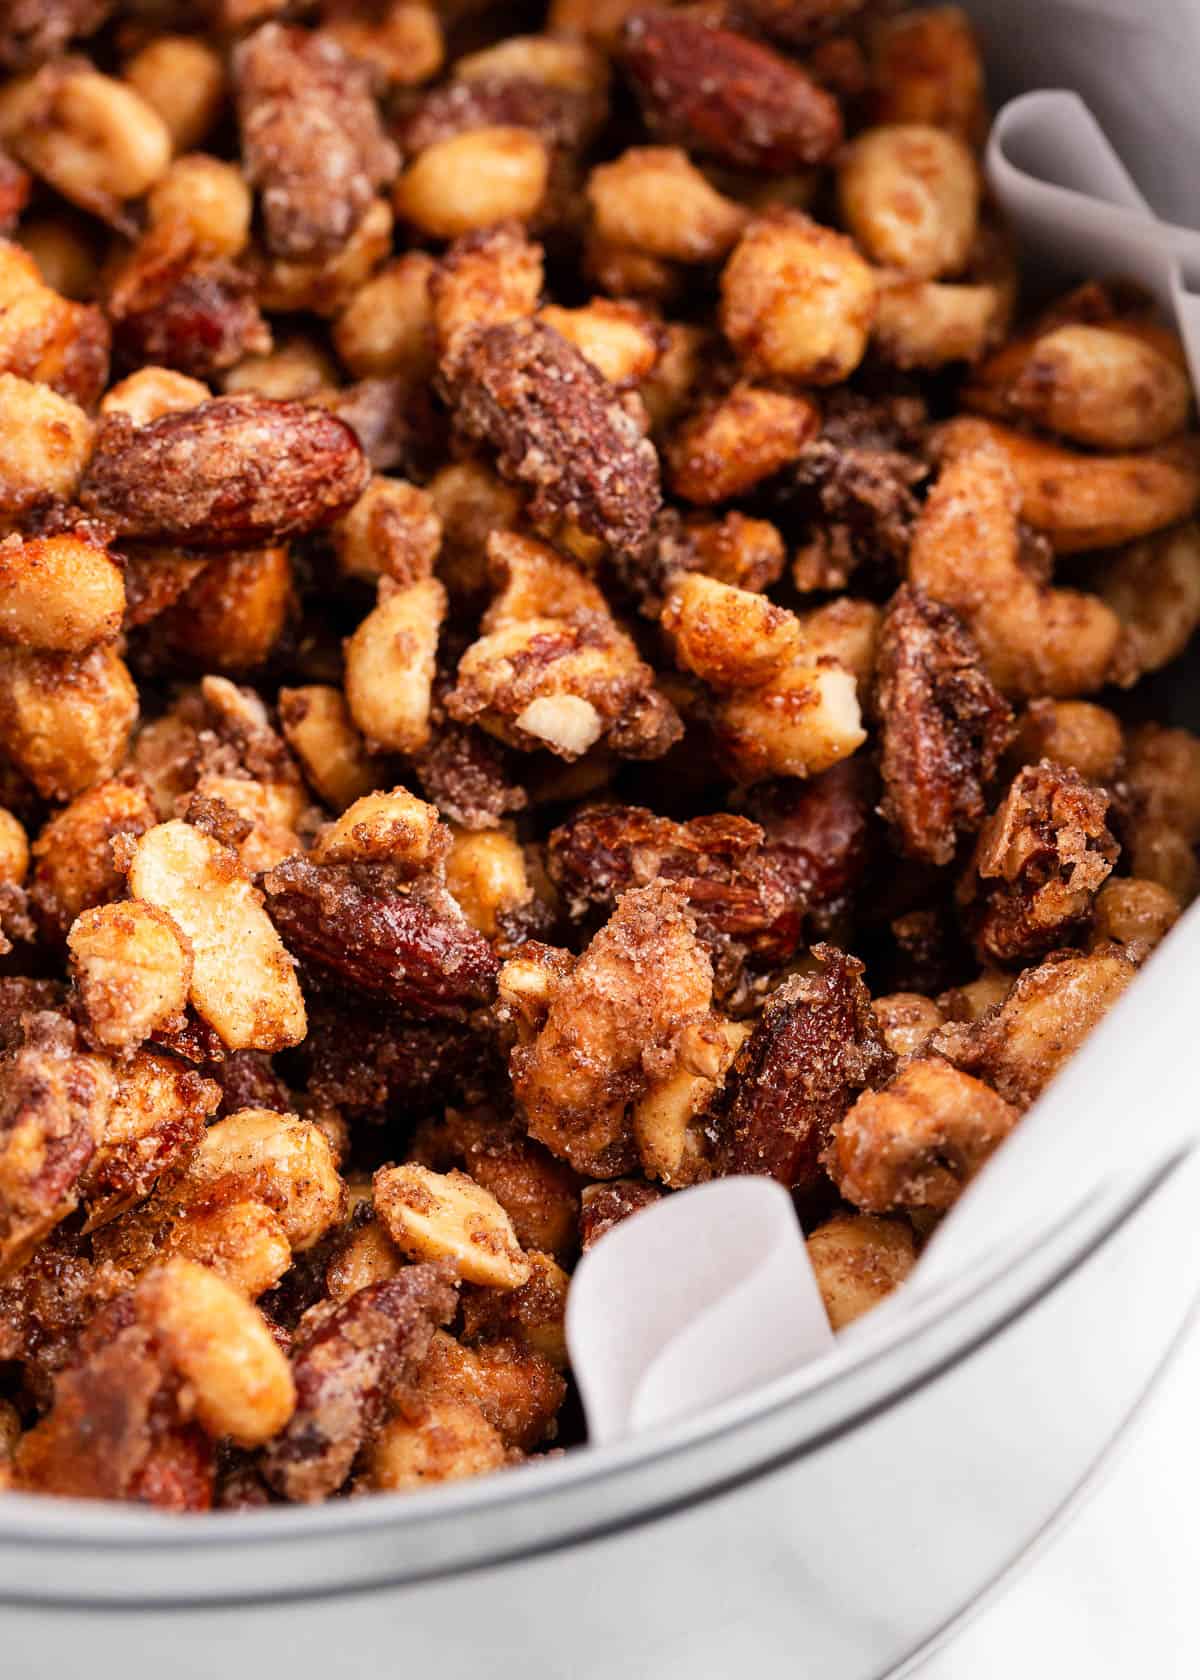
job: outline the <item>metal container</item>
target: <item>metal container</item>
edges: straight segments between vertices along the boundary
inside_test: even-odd
[[[1200,1247],[1193,1232],[1200,1163],[1184,1155],[1143,1181],[1091,1199],[1023,1252],[998,1257],[861,1346],[847,1366],[807,1393],[791,1378],[679,1428],[620,1447],[583,1451],[484,1481],[326,1507],[187,1517],[9,1496],[0,1505],[0,1671],[28,1680],[56,1680],[82,1666],[105,1677],[205,1680],[285,1669],[291,1680],[375,1675],[383,1666],[439,1676],[593,1680],[618,1674],[650,1680],[726,1676],[749,1656],[761,1679],[871,1680],[894,1671],[944,1634],[1051,1526],[1091,1475],[1166,1363],[1200,1291]]]

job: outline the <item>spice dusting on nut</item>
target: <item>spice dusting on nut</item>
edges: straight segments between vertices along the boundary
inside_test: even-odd
[[[1180,338],[1131,287],[1092,281],[1019,318],[1019,258],[980,171],[988,124],[981,50],[962,8],[843,0],[755,0],[688,6],[566,0],[540,7],[412,4],[57,0],[7,8],[0,41],[0,1487],[193,1511],[321,1501],[488,1475],[582,1440],[564,1324],[579,1257],[660,1199],[729,1174],[766,1174],[792,1193],[831,1326],[846,1327],[905,1281],[933,1228],[1126,989],[1200,888],[1200,737],[1154,716],[1156,687],[1126,693],[1181,658],[1200,624],[1200,437]]]

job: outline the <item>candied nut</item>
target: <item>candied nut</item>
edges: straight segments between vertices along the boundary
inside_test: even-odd
[[[871,100],[875,122],[887,124],[926,124],[949,130],[972,144],[981,141],[987,125],[983,68],[978,40],[968,14],[957,4],[924,7],[879,20],[871,33]]]
[[[87,535],[21,539],[15,534],[0,542],[0,641],[48,652],[78,654],[114,637],[120,629],[125,606],[125,593],[120,568],[112,561],[103,545]]]
[[[183,821],[171,820],[150,830],[136,842],[128,876],[131,893],[167,912],[191,945],[194,962],[189,1001],[229,1049],[252,1048],[275,1050],[302,1040],[306,1029],[304,1002],[289,958],[263,907],[263,897],[250,883],[232,851]]]
[[[822,966],[815,972],[791,977],[771,994],[758,1024],[737,1055],[724,1085],[728,1104],[722,1121],[727,1171],[765,1174],[794,1189],[810,1189],[821,1180],[821,1155],[833,1130],[861,1088],[887,1074],[892,1064],[860,976],[863,965],[830,945],[818,945],[813,949]]]
[[[556,1417],[566,1393],[566,1382],[545,1357],[523,1342],[507,1336],[466,1346],[444,1332],[436,1332],[413,1385],[422,1399],[436,1401],[447,1399],[464,1401],[477,1408],[509,1447],[528,1452],[556,1434]],[[411,1403],[407,1394],[400,1401],[401,1409]]]
[[[1112,559],[1098,578],[1098,593],[1122,622],[1132,658],[1139,674],[1157,670],[1183,654],[1200,622],[1200,528],[1193,521],[1132,544]]]
[[[297,1404],[297,1394],[286,1356],[281,1352],[260,1312],[214,1271],[177,1255],[143,1276],[137,1287],[139,1307],[163,1341],[165,1353],[185,1383],[195,1414],[208,1433],[247,1448],[263,1445],[285,1428]]]
[[[429,80],[442,66],[445,55],[442,22],[435,8],[421,0],[384,0],[381,7],[368,7],[363,18],[338,3],[324,7],[323,32],[340,43],[349,55],[368,62],[389,84],[408,86]]]
[[[876,291],[874,275],[849,240],[796,211],[776,210],[750,223],[722,271],[721,328],[751,374],[781,376],[818,384],[834,384],[850,376],[864,356],[874,315]]]
[[[958,836],[978,829],[986,813],[985,791],[996,773],[1012,733],[1012,712],[981,668],[980,653],[954,613],[907,586],[892,599],[881,629],[876,705],[882,720],[882,773],[886,791],[882,813],[898,830],[906,851],[938,865],[952,861]]]
[[[1154,881],[1111,877],[1097,893],[1093,911],[1092,944],[1095,949],[1108,940],[1146,953],[1160,943],[1181,915],[1182,908],[1178,897],[1167,888]]]
[[[184,659],[207,671],[243,672],[263,664],[281,638],[292,602],[292,569],[287,547],[277,545],[220,554],[211,559],[187,586],[176,603],[160,615],[158,629],[173,649]]]
[[[475,1404],[447,1397],[428,1398],[417,1396],[406,1398],[398,1414],[385,1424],[367,1452],[366,1484],[376,1491],[407,1491],[427,1485],[487,1474],[502,1467],[509,1461],[502,1436]]]
[[[279,693],[279,718],[284,737],[301,764],[307,780],[324,803],[341,810],[370,791],[375,779],[372,767],[341,690],[323,685],[311,685],[298,688],[282,688]]]
[[[134,1212],[125,1214],[93,1234],[93,1250],[98,1258],[137,1275],[166,1255],[177,1255],[211,1270],[248,1300],[255,1300],[278,1283],[293,1263],[292,1250],[278,1216],[258,1199],[233,1200],[212,1205],[179,1203],[161,1192]]]
[[[326,865],[318,868],[301,858],[287,859],[264,878],[271,915],[290,947],[306,961],[338,977],[343,984],[386,998],[419,1018],[460,1017],[467,1007],[491,1000],[498,964],[486,941],[469,926],[447,895],[449,913],[397,890],[384,895],[360,889],[345,867]]]
[[[883,1090],[863,1093],[834,1129],[829,1154],[830,1172],[844,1197],[868,1213],[882,1213],[898,1207],[947,1209],[1020,1118],[1018,1110],[991,1089],[934,1055],[909,1061]]]
[[[371,90],[369,67],[351,56],[329,35],[267,22],[235,47],[232,64],[246,180],[259,190],[269,249],[275,256],[295,261],[331,256],[354,234],[378,187],[395,175],[399,160],[397,148],[386,138]]]
[[[759,594],[780,579],[787,555],[781,534],[774,524],[732,511],[719,518],[694,514],[677,523],[667,515],[660,521],[656,556],[651,569],[640,568],[632,583],[643,595],[643,612],[659,614],[663,605],[660,595],[678,571],[697,571],[718,582]]]
[[[568,309],[553,305],[540,309],[538,318],[576,346],[608,382],[620,390],[640,384],[651,372],[658,360],[663,343],[663,330],[657,321],[642,307],[634,303],[622,303],[603,298],[596,298],[582,308]]]
[[[448,603],[444,586],[431,576],[382,594],[378,606],[363,620],[345,646],[345,696],[352,718],[371,747],[413,754],[429,746],[431,735],[430,716],[437,646]]]
[[[446,859],[446,886],[473,927],[490,939],[502,932],[505,917],[531,903],[534,893],[526,868],[523,852],[510,828],[495,828],[476,832],[459,829],[454,832]]]
[[[813,401],[807,396],[782,392],[740,381],[727,394],[702,404],[676,431],[665,449],[672,491],[697,506],[708,506],[739,497],[801,457],[820,429],[820,415]]]
[[[439,866],[450,841],[435,807],[416,798],[401,786],[386,792],[373,792],[355,801],[338,819],[320,832],[309,857],[317,864],[344,864],[358,862],[388,862],[397,866],[404,877],[414,876]]]
[[[626,22],[621,47],[621,63],[632,81],[648,126],[660,137],[685,143],[742,168],[780,172],[829,160],[842,141],[842,122],[837,102],[795,63],[751,39],[679,11],[649,9],[635,11]]]
[[[612,1228],[626,1218],[661,1199],[662,1192],[656,1187],[636,1179],[619,1179],[604,1183],[592,1183],[584,1186],[581,1197],[580,1238],[582,1251],[586,1253]]]
[[[1106,791],[1089,785],[1073,770],[1045,762],[1019,772],[1002,802],[980,832],[971,864],[957,892],[981,960],[998,965],[1033,959],[1068,941],[1090,914],[1095,895],[1110,873],[1120,849],[1105,823],[1109,801]]]
[[[432,373],[433,359],[430,281],[438,265],[428,253],[410,250],[387,264],[354,292],[337,318],[331,334],[338,356],[355,378],[402,377],[416,379]]]
[[[269,1483],[291,1501],[310,1502],[325,1498],[343,1484],[361,1447],[371,1442],[383,1419],[387,1395],[398,1379],[413,1375],[427,1352],[435,1327],[450,1320],[458,1303],[450,1269],[442,1265],[407,1266],[395,1277],[369,1285],[330,1310],[319,1305],[302,1320],[291,1354],[297,1406],[288,1427],[267,1449],[262,1468]]]
[[[660,619],[681,665],[715,688],[735,690],[764,683],[794,661],[802,643],[797,616],[757,594],[722,583],[698,573],[690,573],[676,580]]]
[[[76,798],[47,822],[33,843],[34,875],[30,894],[40,923],[49,936],[63,938],[81,912],[120,896],[122,882],[111,856],[111,842],[119,835],[137,836],[156,823],[156,814],[144,787],[136,780],[104,781]]]
[[[1112,712],[1089,702],[1034,700],[1021,717],[1013,744],[1012,757],[1019,764],[1037,763],[1043,759],[1076,770],[1085,780],[1102,784],[1110,784],[1117,775],[1123,759],[1124,745],[1121,724]]]
[[[496,1198],[512,1222],[516,1239],[534,1266],[534,1278],[514,1296],[504,1296],[504,1323],[515,1312],[525,1335],[533,1311],[542,1328],[548,1311],[561,1329],[561,1313],[546,1296],[546,1289],[557,1299],[560,1270],[547,1255],[556,1254],[566,1261],[574,1251],[579,1199],[577,1176],[543,1147],[522,1134],[515,1122],[502,1122],[487,1109],[461,1111],[448,1108],[443,1121],[422,1129],[414,1140],[413,1158],[439,1172],[461,1165],[473,1180]]]
[[[88,231],[66,216],[28,216],[23,216],[15,235],[19,244],[32,255],[44,283],[56,292],[77,302],[94,300],[99,288],[99,270],[96,253]]]
[[[193,36],[166,34],[153,36],[123,66],[122,79],[157,113],[167,127],[175,153],[188,153],[204,139],[217,120],[225,95],[225,74],[221,56],[215,47]]]
[[[263,355],[249,355],[223,375],[222,389],[229,394],[251,393],[271,398],[303,400],[313,398],[336,383],[337,371],[332,357],[312,339],[296,336],[277,344],[275,349]]]
[[[1200,498],[1200,463],[1190,439],[1138,454],[1085,455],[1029,436],[993,422],[963,416],[941,425],[934,440],[940,460],[955,464],[985,448],[998,452],[1014,476],[1019,513],[1027,523],[1047,536],[1058,554],[1121,545],[1191,516]]]
[[[407,1263],[377,1218],[372,1217],[352,1230],[338,1245],[326,1269],[325,1280],[326,1290],[331,1300],[340,1304],[362,1289],[397,1276]]]
[[[252,250],[247,260],[255,275],[258,302],[263,309],[275,313],[309,312],[331,318],[338,315],[391,253],[394,221],[390,205],[383,199],[372,199],[350,238],[332,255],[301,260],[267,256]]]
[[[142,1049],[122,1061],[114,1084],[107,1122],[98,1146],[79,1181],[88,1216],[85,1229],[93,1234],[150,1194],[158,1180],[176,1173],[187,1161],[204,1135],[206,1121],[218,1106],[220,1088],[170,1056]],[[143,1264],[155,1259],[155,1248],[148,1247]],[[94,1246],[96,1260],[106,1257]],[[117,1263],[127,1264],[122,1254]]]
[[[959,272],[966,263],[976,236],[980,189],[979,169],[965,143],[948,131],[921,124],[889,124],[867,130],[849,146],[839,166],[838,188],[841,213],[850,233],[873,262],[916,278],[930,279]]]
[[[937,369],[954,362],[977,363],[1004,334],[1012,311],[1012,290],[997,277],[948,283],[914,278],[889,271],[877,272],[877,301],[871,342],[883,359],[899,369]]]
[[[442,542],[442,524],[430,493],[405,481],[376,475],[346,515],[337,523],[332,534],[341,569],[348,575],[374,580],[384,574],[403,587],[431,574]]]
[[[171,134],[159,114],[132,86],[96,71],[83,59],[67,58],[48,64],[29,78],[9,83],[0,97],[0,136],[23,163],[75,205],[111,221],[119,221],[123,202],[142,196],[166,172],[172,152]]]
[[[6,809],[0,808],[0,884],[22,885],[26,878],[30,860],[29,845],[25,830],[18,818]]]
[[[84,912],[74,923],[67,938],[73,975],[88,1036],[99,1049],[130,1050],[157,1030],[180,1026],[191,983],[191,955],[170,918],[154,906],[133,901],[103,905]]]
[[[0,515],[12,515],[51,499],[73,500],[92,444],[92,424],[78,404],[45,385],[0,372]]]
[[[452,381],[456,425],[466,436],[488,441],[498,449],[500,467],[505,476],[532,485],[535,493],[529,509],[536,520],[573,519],[581,529],[619,551],[635,551],[646,539],[660,500],[657,456],[608,384],[582,354],[556,332],[539,322],[523,321],[484,328],[472,336],[457,359]]]
[[[202,1429],[184,1418],[179,1402],[180,1380],[151,1324],[138,1311],[137,1297],[126,1292],[95,1312],[77,1345],[74,1361],[55,1381],[53,1407],[34,1429],[27,1432],[18,1445],[16,1485],[24,1490],[87,1498],[124,1499],[177,1510],[208,1509],[212,1495],[212,1448]]]
[[[381,1169],[374,1177],[375,1207],[394,1243],[405,1253],[418,1260],[449,1262],[463,1281],[511,1290],[527,1281],[531,1274],[530,1265],[518,1244],[509,1217],[494,1196],[461,1171],[438,1174],[413,1162],[403,1166]]]
[[[143,426],[165,414],[192,409],[209,400],[211,395],[207,386],[200,381],[172,369],[147,365],[110,388],[101,400],[98,411],[103,416],[117,413],[126,414],[134,426]]]
[[[184,1200],[203,1204],[217,1197],[238,1202],[250,1197],[261,1202],[276,1214],[294,1253],[309,1251],[344,1216],[345,1194],[327,1137],[315,1123],[268,1109],[244,1107],[211,1125],[188,1163],[178,1192]]]
[[[583,94],[603,92],[607,83],[608,69],[604,55],[588,44],[556,33],[512,35],[487,47],[456,58],[453,67],[454,78],[466,81],[495,78],[533,80],[543,85]]]
[[[502,587],[482,621],[483,636],[469,647],[459,662],[456,686],[445,699],[448,712],[460,722],[477,721],[484,729],[518,747],[544,746],[562,758],[575,759],[605,737],[615,750],[628,757],[661,757],[681,731],[672,707],[655,689],[653,671],[640,660],[633,640],[616,626],[601,590],[546,545],[511,533],[496,533],[487,546],[492,569]]]
[[[250,544],[325,526],[350,506],[365,486],[369,469],[354,434],[346,424],[317,408],[251,396],[223,397],[136,428],[120,413],[102,419],[79,497],[88,511],[111,520],[122,535],[205,548]]]
[[[904,1222],[865,1215],[842,1214],[827,1221],[810,1234],[806,1245],[832,1330],[839,1331],[869,1311],[904,1281],[917,1262],[912,1228]]]
[[[746,1024],[714,1018],[695,1027],[682,1047],[683,1064],[667,1078],[654,1084],[633,1108],[631,1122],[644,1174],[673,1188],[706,1180],[712,1170],[711,1149],[704,1129],[725,1076],[751,1028]]]
[[[73,1029],[60,1015],[41,1013],[27,1017],[24,1040],[3,1063],[0,1084],[0,1280],[17,1271],[51,1230],[79,1205],[79,1180],[101,1140],[108,1117],[114,1085],[110,1064],[103,1058],[78,1052]]]
[[[123,759],[137,713],[137,691],[127,669],[112,644],[100,644],[84,655],[39,653],[0,648],[0,733],[8,754],[46,799],[67,800],[113,774]]]
[[[748,209],[721,195],[678,147],[665,147],[631,147],[612,162],[595,166],[589,174],[586,191],[596,234],[604,246],[680,263],[705,263],[721,259],[736,242],[751,217]],[[605,289],[641,291],[643,287],[622,285]],[[663,215],[665,205],[671,206],[671,215]]]
[[[399,215],[430,237],[450,239],[509,219],[528,220],[539,210],[548,186],[550,158],[546,142],[527,128],[497,125],[467,131],[433,143],[422,150],[395,186],[394,203]]]
[[[908,571],[911,584],[960,615],[978,643],[987,673],[1000,692],[1013,699],[1038,696],[1065,697],[1100,688],[1118,668],[1121,622],[1103,602],[1079,591],[1049,587],[1023,563],[1019,481],[1004,458],[993,451],[980,448],[945,465],[925,504],[913,535]]]
[[[146,198],[150,230],[174,229],[177,235],[185,233],[196,258],[234,258],[243,251],[249,240],[253,205],[251,195],[239,171],[232,165],[198,152],[177,158]],[[165,249],[170,250],[170,238],[164,240]]]
[[[685,1029],[708,1016],[712,990],[712,963],[696,936],[682,889],[672,883],[657,882],[624,893],[607,925],[597,934],[571,974],[552,986],[549,1012],[537,1038],[513,1051],[511,1062],[513,1088],[527,1119],[529,1133],[579,1170],[597,1177],[615,1177],[630,1169],[636,1158],[628,1109],[656,1080],[666,1077],[676,1066]]]
[[[738,691],[724,700],[714,718],[717,751],[737,781],[748,784],[773,776],[808,776],[826,769],[855,752],[865,739],[853,673],[828,658],[789,667],[762,686]]]
[[[886,1048],[899,1058],[911,1056],[920,1052],[933,1032],[942,1024],[944,1018],[941,1008],[933,999],[914,992],[897,992],[872,999],[872,1005]]]
[[[443,536],[439,570],[452,597],[472,596],[486,589],[488,576],[487,547],[493,533],[510,530],[516,525],[522,504],[521,492],[503,482],[488,466],[473,458],[443,466],[427,486],[442,522]]]
[[[45,385],[87,408],[93,406],[109,374],[109,330],[102,312],[95,305],[72,302],[44,283],[34,258],[18,246],[0,238],[0,370]]]
[[[1032,338],[1007,344],[977,370],[963,397],[968,407],[1003,420],[1027,421],[1074,442],[1113,452],[1146,448],[1163,443],[1184,429],[1191,404],[1191,390],[1185,365],[1153,343],[1122,328],[1120,321],[1107,325],[1067,324]]]
[[[1157,881],[1187,902],[1195,895],[1200,878],[1195,849],[1200,837],[1200,741],[1187,731],[1146,724],[1131,731],[1127,743],[1127,761],[1123,783],[1127,810],[1123,825],[1129,866],[1135,876]]]
[[[1061,951],[1023,971],[1001,1002],[970,1025],[944,1027],[930,1045],[966,1072],[984,1080],[1008,1102],[1022,1109],[1037,1098],[1132,981],[1138,969],[1135,960],[1117,946],[1107,945],[1084,957]]]

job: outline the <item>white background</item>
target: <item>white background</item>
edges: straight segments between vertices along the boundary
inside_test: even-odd
[[[1195,1328],[1101,1484],[1075,1518],[1022,1575],[951,1644],[919,1670],[919,1680],[1036,1680],[1059,1674],[1065,1680],[1196,1680],[1200,1673],[1200,1330]]]

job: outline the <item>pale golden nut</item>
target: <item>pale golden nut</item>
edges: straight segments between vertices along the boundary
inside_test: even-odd
[[[717,192],[681,149],[667,147],[630,148],[613,162],[596,166],[589,175],[586,191],[598,236],[605,242],[669,261],[700,263],[720,260],[734,244],[751,218],[748,210]]]
[[[430,714],[437,645],[448,602],[444,585],[430,576],[381,596],[378,606],[363,621],[346,644],[345,697],[354,722],[372,747],[411,753],[420,752],[431,738]]]
[[[961,271],[967,260],[977,232],[980,189],[979,170],[966,144],[948,131],[921,124],[888,124],[865,131],[848,147],[838,170],[838,192],[842,217],[855,240],[873,262],[917,278],[931,279]]]
[[[67,939],[73,973],[89,1034],[97,1046],[118,1051],[133,1048],[158,1029],[181,1023],[191,981],[192,958],[182,935],[165,912],[132,899],[87,910],[74,922]]]
[[[380,1170],[374,1178],[375,1207],[394,1244],[415,1260],[450,1260],[465,1281],[502,1289],[512,1289],[529,1280],[530,1265],[516,1241],[511,1222],[496,1198],[461,1171],[439,1174],[414,1163]]]
[[[343,1216],[346,1190],[337,1172],[329,1141],[316,1123],[265,1109],[245,1108],[227,1116],[210,1126],[187,1166],[181,1187],[185,1198],[200,1201],[217,1189],[238,1199],[249,1195],[267,1205],[277,1216],[294,1253],[309,1250]]]
[[[853,372],[864,356],[876,309],[876,278],[849,240],[797,212],[782,211],[757,219],[748,226],[721,273],[721,328],[751,374],[779,376],[821,385],[841,382]]]
[[[396,184],[393,201],[400,216],[434,238],[452,239],[476,229],[491,226],[506,219],[527,220],[538,211],[547,190],[550,156],[544,142],[529,129],[499,126],[471,130],[433,143],[417,156]]]
[[[906,1278],[917,1262],[912,1229],[902,1221],[865,1215],[839,1215],[817,1228],[807,1239],[807,1248],[832,1330],[839,1331],[876,1306]]]

